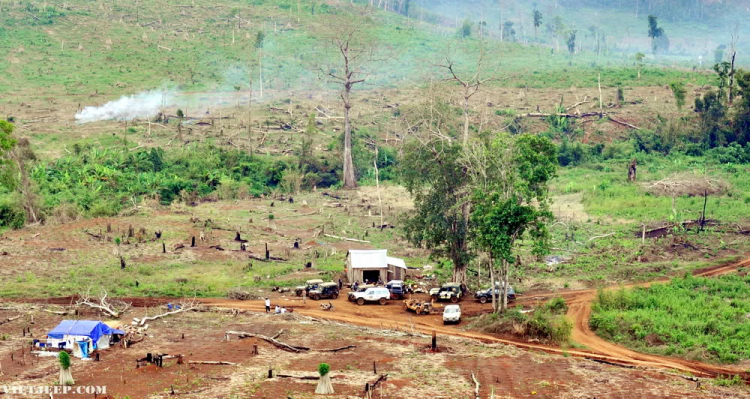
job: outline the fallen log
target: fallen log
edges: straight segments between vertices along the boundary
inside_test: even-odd
[[[196,303],[193,303],[186,306],[181,304],[180,308],[178,309],[154,316],[147,316],[142,318],[137,321],[139,326],[145,325],[147,321],[152,321],[168,316],[180,313],[191,310],[197,309],[198,307]]]
[[[222,361],[196,361],[190,360],[189,362],[188,360],[188,364],[194,364],[213,365],[237,365],[237,363]]]
[[[540,118],[545,118],[553,116],[559,117],[570,118],[582,118],[594,116],[599,116],[601,117],[607,114],[596,112],[590,112],[588,113],[579,114],[561,113],[529,113],[525,115],[525,117]]]
[[[475,384],[475,398],[477,399],[481,399],[480,394],[480,384],[472,371],[471,376],[471,377],[473,381]]]
[[[277,340],[271,337],[265,336],[264,335],[245,332],[235,331],[225,331],[225,335],[236,335],[240,338],[259,338],[264,340],[281,349],[297,353],[310,350],[310,348],[290,345]]]
[[[334,352],[334,353],[345,350],[350,349],[356,348],[356,346],[354,345],[349,345],[344,347],[332,349],[322,349],[317,351],[324,352]]]
[[[347,241],[362,243],[370,243],[370,241],[355,239],[351,238],[343,237],[327,234],[322,234],[326,237]]]
[[[0,325],[8,323],[18,319],[22,317],[22,315],[18,315],[18,316],[8,318],[4,320],[0,320]]]
[[[318,376],[297,376],[281,374],[276,374],[277,379],[278,378],[290,378],[304,380],[318,380],[321,378]]]
[[[589,242],[596,239],[603,238],[611,236],[615,234],[614,232],[608,234],[591,237],[592,238],[588,239]]]
[[[633,125],[626,122],[620,121],[608,115],[608,118],[612,121],[623,126],[625,126],[632,129],[639,130],[639,128]]]
[[[588,359],[598,363],[610,365],[620,367],[632,369],[636,367],[635,366],[622,364],[614,362],[612,362],[600,359],[590,358],[586,358]]]

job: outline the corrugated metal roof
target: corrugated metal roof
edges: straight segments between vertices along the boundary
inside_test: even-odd
[[[390,257],[386,257],[386,261],[388,265],[392,265],[401,268],[405,269],[407,268],[404,260],[400,258]]]
[[[349,250],[348,256],[351,258],[351,267],[355,269],[387,269],[387,250]]]

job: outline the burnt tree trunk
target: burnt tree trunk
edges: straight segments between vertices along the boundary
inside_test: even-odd
[[[637,164],[636,159],[633,159],[630,163],[628,169],[628,181],[631,182],[636,182],[637,178]]]

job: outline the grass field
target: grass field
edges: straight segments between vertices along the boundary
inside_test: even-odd
[[[747,344],[750,334],[750,321],[747,316],[750,312],[750,278],[745,270],[744,276],[734,275],[708,279],[688,276],[674,279],[669,284],[655,284],[648,288],[600,292],[594,305],[590,325],[599,335],[638,350],[652,353],[725,363],[732,363],[750,359],[750,349]]]
[[[72,0],[56,7],[33,1],[7,4],[0,19],[0,50],[9,55],[0,65],[0,92],[11,92],[34,98],[57,94],[76,95],[97,93],[112,96],[167,86],[193,91],[246,89],[252,77],[256,92],[260,89],[261,54],[265,90],[317,90],[327,87],[316,71],[325,53],[325,34],[314,25],[322,20],[332,21],[340,11],[314,2],[285,0],[244,2],[224,0],[210,7],[180,7],[178,13],[173,3],[165,0],[146,0],[126,5],[96,5],[80,0]],[[587,52],[572,56],[562,53],[550,54],[549,48],[491,41],[487,43],[487,74],[503,78],[515,87],[595,87],[601,72],[602,84],[609,86],[650,86],[678,80],[698,85],[712,81],[711,73],[705,70],[693,72],[688,64],[668,58],[646,61],[642,76],[638,80],[633,54],[621,53],[600,56]],[[461,50],[454,52],[460,68],[469,69],[478,51],[478,39],[468,39],[457,44],[453,29],[424,24],[391,13],[375,12],[374,17],[378,24],[372,33],[381,45],[385,61],[377,65],[364,88],[401,87],[404,81],[419,82],[431,74],[424,64],[443,62],[442,55],[449,44]],[[258,31],[265,34],[261,53],[256,43]],[[97,35],[85,34],[90,30],[97,30]]]

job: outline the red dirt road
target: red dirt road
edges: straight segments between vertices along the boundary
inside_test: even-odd
[[[347,301],[344,297],[331,301],[336,309],[332,312],[321,310],[319,304],[329,302],[325,300],[319,302],[308,300],[305,304],[301,299],[290,296],[272,298],[272,304],[292,307],[294,311],[308,316],[377,328],[386,328],[430,334],[433,330],[440,334],[475,339],[485,342],[504,343],[531,350],[538,350],[550,353],[565,354],[624,365],[677,370],[704,377],[716,377],[722,375],[738,375],[750,383],[750,373],[735,368],[680,359],[639,353],[601,339],[589,328],[591,305],[596,295],[596,290],[579,290],[560,293],[550,293],[538,294],[519,300],[520,304],[529,304],[555,296],[563,296],[569,306],[568,316],[574,323],[572,338],[575,342],[585,346],[586,350],[565,350],[558,347],[531,343],[512,337],[503,337],[471,331],[462,331],[453,326],[443,326],[441,315],[417,316],[404,310],[400,301],[391,301],[388,305],[380,306],[376,304],[360,306]],[[203,301],[211,306],[264,311],[263,301],[244,301],[220,299],[208,299]],[[750,258],[737,263],[698,270],[694,275],[712,277],[734,272],[737,268],[750,266]],[[471,316],[489,311],[488,305],[482,305],[470,299],[462,301],[462,311],[465,316]],[[624,287],[647,286],[655,282],[627,285]]]

